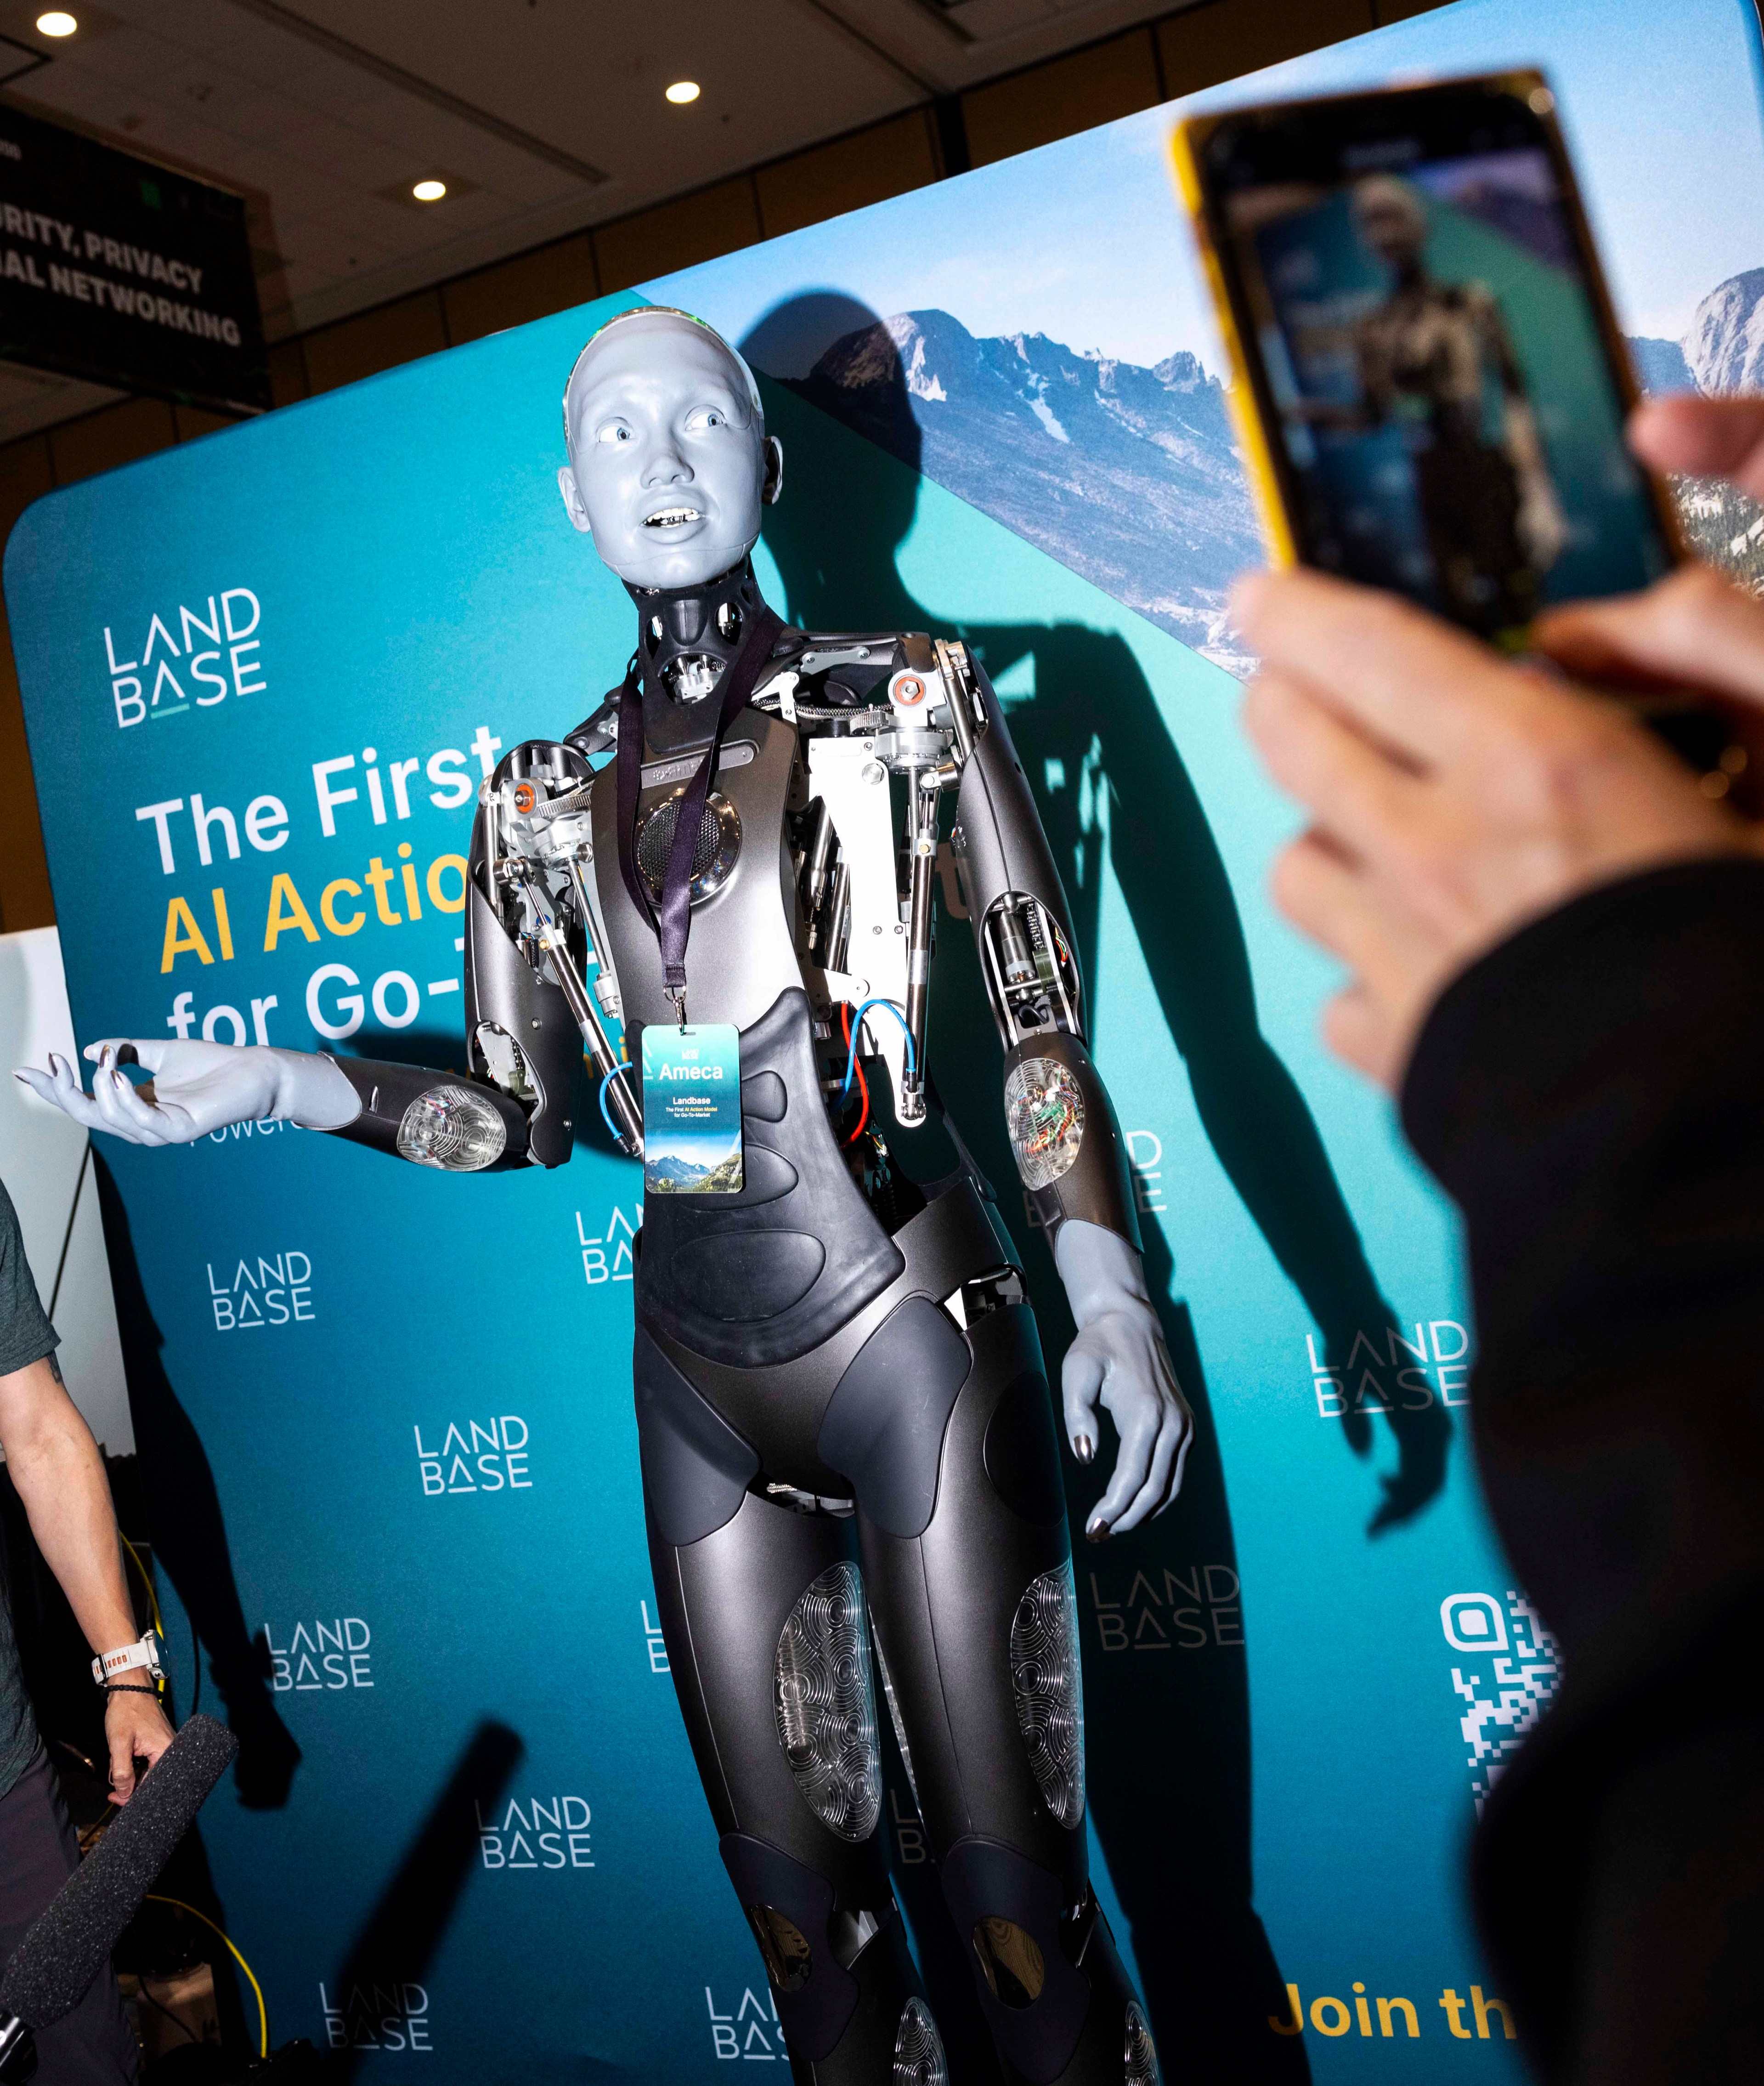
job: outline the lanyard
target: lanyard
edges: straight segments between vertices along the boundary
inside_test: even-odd
[[[724,735],[754,690],[784,622],[763,607],[753,615],[736,658],[726,668],[710,745],[682,794],[658,904],[652,900],[635,856],[635,828],[642,782],[644,743],[640,665],[635,653],[619,692],[616,792],[619,866],[627,892],[658,937],[664,972],[664,989],[685,1025],[686,951],[690,930],[690,888],[704,810]]]

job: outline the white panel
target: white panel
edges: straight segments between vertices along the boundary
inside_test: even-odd
[[[70,1393],[100,1442],[113,1454],[134,1454],[135,1444],[91,1169],[85,1164],[87,1134],[58,1110],[40,1101],[9,1075],[21,1063],[45,1066],[50,1049],[72,1058],[74,1045],[57,933],[49,927],[0,936],[0,1174],[18,1211],[27,1254],[45,1309],[54,1296],[54,1319],[62,1339],[60,1362]],[[65,1248],[66,1255],[58,1297],[54,1286]]]

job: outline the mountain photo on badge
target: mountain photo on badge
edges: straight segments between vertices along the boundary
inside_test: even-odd
[[[735,1194],[743,1186],[738,1035],[733,1024],[716,1024],[677,1028],[654,1024],[644,1028],[641,1050],[644,1127],[645,1192],[669,1194]]]

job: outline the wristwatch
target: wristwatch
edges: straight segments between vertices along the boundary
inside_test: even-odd
[[[91,1668],[95,1681],[101,1685],[133,1668],[145,1668],[154,1682],[158,1683],[164,1678],[156,1633],[151,1627],[138,1641],[106,1653],[92,1659]]]

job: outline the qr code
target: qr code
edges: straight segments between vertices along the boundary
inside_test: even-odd
[[[1527,1733],[1532,1729],[1561,1682],[1562,1669],[1558,1647],[1529,1602],[1517,1590],[1509,1590],[1503,1602],[1481,1593],[1457,1594],[1442,1602],[1440,1613],[1444,1636],[1454,1650],[1475,1654],[1475,1663],[1452,1667],[1453,1689],[1468,1707],[1460,1721],[1477,1812]]]

